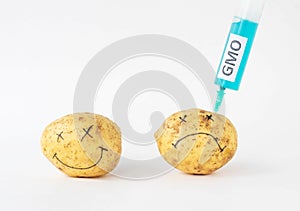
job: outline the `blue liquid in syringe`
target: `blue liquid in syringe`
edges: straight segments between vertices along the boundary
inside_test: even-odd
[[[238,90],[241,82],[248,59],[254,39],[258,24],[254,22],[244,19],[236,17],[234,21],[231,26],[230,32],[228,36],[219,67],[218,66],[218,71],[215,83],[216,84],[223,88],[228,88],[234,90]]]

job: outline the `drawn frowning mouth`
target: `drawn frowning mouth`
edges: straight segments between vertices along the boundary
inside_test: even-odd
[[[90,166],[86,167],[77,167],[71,166],[67,164],[62,161],[61,161],[57,155],[57,153],[54,153],[53,158],[54,160],[54,158],[59,162],[65,166],[69,168],[80,170],[86,170],[94,167],[98,165],[98,163],[102,160],[103,154],[104,151],[108,151],[109,150],[103,147],[99,146],[98,148],[102,149],[101,150],[101,154],[99,158],[96,163]]]
[[[172,144],[174,148],[177,148],[177,145],[182,141],[187,138],[191,136],[204,135],[211,137],[216,143],[221,153],[222,151],[223,153],[224,149],[228,146],[221,147],[219,143],[219,139],[216,137],[208,133],[202,132],[197,132],[199,133],[195,133],[187,135],[179,139],[174,143],[176,144],[172,143]]]

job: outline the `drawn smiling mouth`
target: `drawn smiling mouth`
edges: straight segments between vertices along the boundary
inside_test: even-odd
[[[60,160],[58,156],[57,157],[57,153],[54,153],[53,158],[53,159],[56,158],[56,160],[65,166],[73,169],[82,170],[86,170],[94,167],[98,165],[98,163],[102,160],[103,154],[104,151],[108,151],[109,150],[103,147],[99,146],[98,148],[102,149],[101,150],[101,154],[99,158],[96,163],[90,166],[86,167],[77,167],[71,166],[67,164]]]

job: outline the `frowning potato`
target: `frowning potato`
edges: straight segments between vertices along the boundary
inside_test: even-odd
[[[159,150],[164,159],[173,166],[182,171],[191,174],[209,174],[222,167],[232,158],[236,151],[237,147],[237,132],[233,125],[227,118],[222,115],[198,109],[191,109],[176,113],[167,118],[163,124],[155,134],[155,136]]]
[[[75,114],[68,115],[56,120],[47,126],[43,132],[41,139],[41,146],[44,154],[52,164],[68,175],[74,177],[97,177],[106,174],[115,168],[119,161],[121,152],[121,134],[117,125],[107,118],[100,115],[89,113],[77,113]]]

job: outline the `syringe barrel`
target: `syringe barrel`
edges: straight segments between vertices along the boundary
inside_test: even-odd
[[[241,4],[236,14],[236,17],[238,17],[242,19],[244,19],[257,23],[259,23],[262,13],[266,0],[240,0]]]
[[[215,84],[219,85],[220,87],[227,88],[234,90],[238,90],[243,76],[252,46],[256,32],[263,8],[265,0],[242,0],[242,7],[234,18],[230,30],[218,69],[217,76],[215,80]]]

